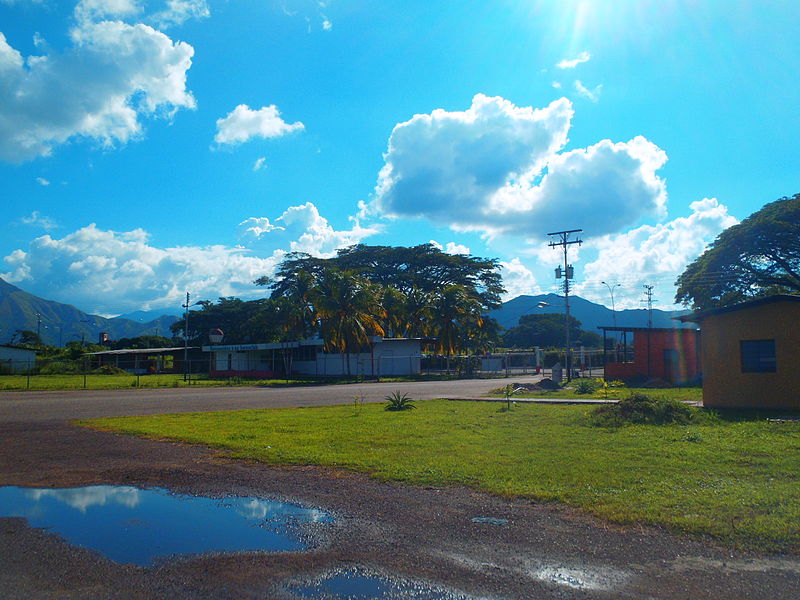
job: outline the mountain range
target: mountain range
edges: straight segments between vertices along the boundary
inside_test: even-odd
[[[576,296],[570,296],[570,314],[581,322],[581,328],[586,331],[600,333],[597,328],[601,326],[648,327],[648,309],[629,309],[613,311],[606,307]],[[564,313],[564,297],[554,294],[533,295],[522,295],[503,303],[502,308],[491,311],[487,314],[497,320],[500,325],[507,329],[516,326],[521,316],[529,314]],[[653,308],[652,313],[653,327],[677,328],[695,325],[682,323],[673,319],[691,311],[667,311]]]
[[[69,341],[84,339],[88,342],[97,342],[101,332],[108,333],[111,340],[147,335],[160,335],[171,338],[170,325],[179,320],[178,316],[151,311],[137,311],[111,319],[86,313],[73,306],[37,297],[7,282],[0,278],[0,344],[9,343],[17,330],[39,331],[42,340],[47,344],[64,346]],[[648,325],[647,309],[629,309],[613,311],[601,305],[573,295],[570,299],[571,314],[580,321],[584,330],[597,332],[598,326],[611,326],[644,327]],[[503,303],[503,307],[487,313],[506,329],[516,326],[521,316],[527,314],[564,313],[564,298],[554,294],[533,295],[522,295]],[[689,311],[667,311],[652,309],[653,327],[681,327],[687,325],[673,319]]]
[[[88,342],[96,343],[101,332],[108,333],[111,340],[144,335],[160,335],[171,338],[170,325],[179,319],[174,316],[164,315],[145,321],[135,320],[119,317],[111,319],[85,313],[74,306],[44,299],[24,291],[0,278],[0,344],[9,343],[17,330],[38,331],[44,343],[52,345],[64,345],[68,342],[82,339]]]

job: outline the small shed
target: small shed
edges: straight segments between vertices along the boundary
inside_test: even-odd
[[[0,345],[0,374],[5,373],[19,373],[33,368],[36,364],[36,352],[28,348],[24,348],[12,345]]]
[[[636,377],[657,378],[672,384],[683,384],[698,380],[701,376],[700,347],[700,333],[698,329],[682,328],[610,327],[599,327],[603,330],[604,350],[605,378],[624,380]],[[610,350],[608,333],[613,333]]]
[[[699,323],[703,336],[702,361],[704,366],[703,387],[703,404],[710,407],[753,407],[775,409],[800,409],[800,393],[797,385],[800,362],[800,295],[775,295],[734,305],[698,312],[680,317],[681,321]]]

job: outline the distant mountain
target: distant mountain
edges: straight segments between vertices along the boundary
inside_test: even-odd
[[[581,322],[583,330],[600,333],[597,328],[601,326],[613,326],[615,318],[617,326],[634,327],[648,327],[648,311],[644,309],[633,309],[617,310],[615,314],[608,308],[576,296],[570,296],[570,314]],[[555,294],[544,294],[535,296],[523,295],[503,303],[502,308],[491,311],[488,314],[499,322],[504,328],[516,327],[521,316],[527,314],[564,313],[564,298]],[[677,321],[672,318],[685,314],[690,311],[668,311],[652,309],[653,327],[677,328],[695,326]],[[539,309],[538,304],[543,302],[549,304]]]
[[[183,314],[183,310],[179,307],[156,310],[151,310],[149,311],[139,310],[117,316],[116,319],[125,319],[138,322],[149,322],[165,316],[171,316],[180,318]]]
[[[111,340],[142,335],[156,335],[171,336],[170,325],[179,319],[174,316],[163,316],[144,322],[117,317],[110,319],[85,313],[74,306],[44,299],[24,291],[0,278],[0,343],[8,343],[17,330],[28,330],[36,332],[38,327],[44,343],[55,345],[64,345],[69,341],[84,339],[88,342],[96,343],[101,332],[108,333]]]

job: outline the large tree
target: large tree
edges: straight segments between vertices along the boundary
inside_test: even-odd
[[[467,293],[476,298],[486,310],[500,307],[503,289],[498,260],[481,258],[469,255],[447,254],[431,244],[407,247],[370,246],[359,244],[338,251],[337,256],[327,259],[316,258],[304,253],[290,253],[281,264],[273,278],[265,277],[257,279],[256,284],[271,286],[273,298],[286,296],[291,289],[297,286],[296,279],[302,274],[316,279],[330,266],[354,272],[383,287],[392,287],[406,294],[416,289],[426,292],[441,290],[449,285],[463,286]]]
[[[734,304],[750,299],[780,293],[800,293],[800,193],[790,197],[785,197],[766,205],[740,223],[722,232],[705,252],[687,267],[677,280],[677,291],[675,301],[699,310]]]
[[[548,313],[546,314],[530,314],[521,316],[518,325],[507,330],[503,336],[503,343],[508,347],[516,348],[549,347],[563,347],[565,340],[565,314]],[[581,330],[581,321],[570,315],[570,338],[574,344],[583,345],[589,347],[602,347],[602,338],[598,334]]]

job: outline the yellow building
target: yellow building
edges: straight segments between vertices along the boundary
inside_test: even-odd
[[[776,295],[731,306],[699,312],[681,317],[682,321],[692,321],[701,325],[701,358],[703,374],[703,404],[708,407],[753,407],[775,409],[800,409],[800,304],[800,295]]]

